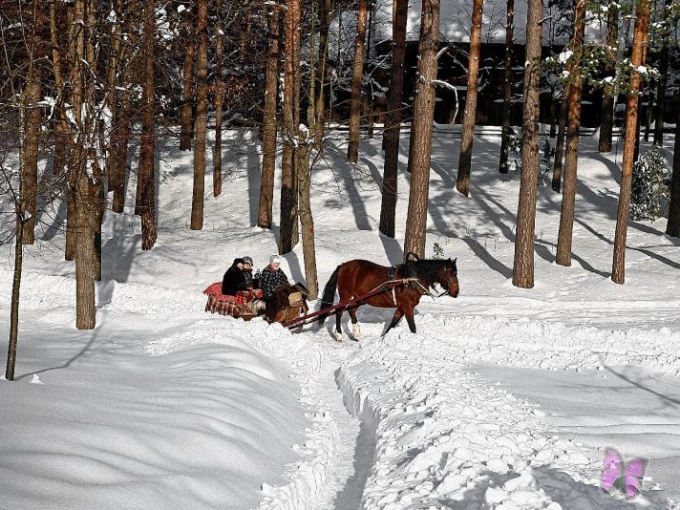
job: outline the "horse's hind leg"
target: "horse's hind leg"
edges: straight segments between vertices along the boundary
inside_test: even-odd
[[[401,319],[403,315],[403,312],[397,308],[390,324],[389,325],[382,334],[381,337],[385,336],[389,330],[396,326]]]
[[[335,335],[336,341],[341,342],[345,339],[342,333],[341,324],[342,310],[341,310],[336,313],[336,328]]]
[[[348,311],[351,319],[352,325],[352,334],[355,340],[358,341],[362,338],[361,333],[360,327],[357,320],[356,316],[356,312],[357,308],[350,308]]]

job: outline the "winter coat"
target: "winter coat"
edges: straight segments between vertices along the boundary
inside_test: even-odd
[[[275,270],[270,266],[268,266],[264,269],[263,269],[258,280],[258,284],[263,293],[263,299],[270,300],[274,297],[274,290],[279,286],[289,284],[286,274],[280,268]]]
[[[254,288],[254,279],[252,270],[245,270],[244,268],[243,273],[245,279],[246,285],[249,290],[253,288]]]
[[[248,282],[246,278],[245,272],[237,267],[236,262],[224,274],[222,285],[222,294],[235,296],[238,291],[244,291],[249,290]]]

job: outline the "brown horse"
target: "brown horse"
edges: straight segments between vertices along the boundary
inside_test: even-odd
[[[443,288],[442,295],[458,296],[459,288],[457,273],[456,260],[419,259],[410,253],[406,263],[392,268],[383,266],[364,260],[352,260],[344,263],[336,268],[325,287],[320,309],[332,307],[337,287],[341,302],[348,304],[335,311],[336,317],[336,340],[342,341],[341,318],[345,309],[350,313],[353,336],[357,341],[361,335],[356,316],[356,309],[363,304],[385,308],[397,308],[392,320],[381,336],[383,336],[396,325],[405,314],[411,332],[415,333],[414,309],[424,294],[432,295],[430,291],[436,283]],[[374,295],[358,300],[354,300],[374,291],[380,291]],[[319,321],[321,325],[329,314],[321,314]]]

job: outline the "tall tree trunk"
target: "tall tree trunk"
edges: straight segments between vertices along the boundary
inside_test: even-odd
[[[21,155],[22,159],[21,164],[22,193],[21,198],[23,203],[22,207],[25,217],[25,222],[23,230],[23,243],[27,245],[35,244],[35,220],[38,189],[38,156],[41,127],[41,113],[38,104],[41,99],[41,73],[38,64],[38,60],[42,55],[40,35],[43,15],[39,10],[39,4],[35,2],[28,29],[28,53],[29,61],[23,100]]]
[[[96,255],[94,222],[96,205],[93,185],[87,172],[89,137],[93,125],[91,113],[93,105],[88,103],[92,98],[89,74],[85,72],[84,63],[88,61],[86,49],[86,37],[90,38],[88,13],[90,6],[88,0],[76,0],[73,8],[69,36],[69,58],[72,89],[70,102],[73,109],[73,123],[69,167],[69,183],[72,190],[76,229],[76,245],[75,249],[76,271],[76,328],[81,329],[93,329],[96,324],[95,291],[95,265]]]
[[[669,59],[668,36],[665,30],[662,36],[662,46],[660,51],[659,64],[659,75],[657,85],[657,96],[655,113],[654,144],[659,147],[663,147],[663,132],[665,112],[665,99],[667,87]],[[669,1],[667,0],[664,12],[668,12]]]
[[[131,109],[130,99],[127,91],[122,91],[119,96],[121,100],[115,109],[112,122],[111,141],[111,152],[109,168],[109,187],[113,194],[112,210],[116,213],[123,213],[125,204],[126,192],[125,186],[127,173],[127,162],[129,141],[130,137]]]
[[[437,78],[438,64],[437,57],[439,41],[440,0],[423,0],[422,5],[421,30],[420,34],[418,76],[415,96],[412,129],[415,133],[412,139],[414,145],[411,184],[404,247],[404,256],[413,253],[422,259],[425,255],[426,233],[428,210],[429,182],[432,140],[432,127],[435,103],[435,90],[431,82]]]
[[[670,188],[670,201],[666,233],[673,237],[680,237],[680,90],[676,89],[674,96],[675,126],[674,152],[672,174]]]
[[[525,63],[522,151],[522,169],[517,219],[513,279],[513,285],[523,288],[534,288],[534,247],[536,199],[539,171],[539,95],[542,27],[541,23],[543,6],[541,0],[529,0],[527,11],[527,38]]]
[[[625,2],[621,4],[617,4],[618,14],[617,26],[620,22],[620,28],[617,27],[617,39],[616,62],[622,62],[626,56],[627,50],[629,46],[631,20],[634,19],[633,6],[633,2]],[[615,113],[617,110],[617,105],[619,94],[619,87],[615,86],[613,94],[614,108],[613,106],[614,114],[613,124],[616,120]],[[618,66],[615,66],[615,84],[620,73]]]
[[[77,237],[77,220],[75,212],[75,203],[76,199],[75,194],[75,187],[71,186],[67,186],[66,193],[66,200],[67,206],[66,211],[65,246],[65,253],[64,257],[66,261],[73,261],[76,259]],[[75,159],[74,154],[69,154],[67,162],[67,172],[70,173],[75,164],[73,160]],[[70,143],[68,150],[70,150]]]
[[[99,163],[99,156],[105,153],[107,146],[103,131],[100,127],[102,115],[101,108],[97,103],[95,90],[97,86],[91,70],[96,69],[97,54],[94,41],[97,28],[96,7],[87,0],[86,5],[87,27],[85,42],[85,56],[87,64],[85,71],[89,76],[84,80],[86,112],[85,123],[85,136],[89,149],[87,154],[88,174],[88,191],[89,219],[94,250],[92,257],[92,275],[94,280],[100,281],[102,272],[102,223],[105,210],[104,173]]]
[[[349,130],[348,160],[352,163],[356,163],[358,159],[359,138],[362,97],[363,72],[365,57],[365,42],[368,13],[368,0],[359,0],[357,16],[357,31],[355,39],[355,50],[351,90]]]
[[[223,41],[222,18],[222,0],[216,0],[217,21],[215,29],[215,99],[215,141],[213,171],[213,196],[218,197],[222,191],[222,132],[223,110],[224,96],[226,92],[222,76]]]
[[[273,217],[274,180],[275,176],[277,135],[277,104],[279,69],[280,25],[280,9],[278,5],[273,5],[270,12],[269,39],[267,57],[265,68],[265,86],[263,116],[262,159],[262,173],[258,212],[258,225],[262,228],[271,228]]]
[[[155,21],[154,12],[154,0],[146,0],[144,16],[144,82],[143,86],[144,106],[142,113],[142,125],[139,172],[143,182],[142,190],[141,203],[142,250],[151,250],[155,244],[157,239],[157,232],[155,198],[155,99],[154,95],[155,85],[154,58]]]
[[[479,63],[481,52],[481,29],[483,5],[483,0],[473,0],[473,10],[471,24],[470,47],[468,73],[468,82],[464,115],[462,129],[462,134],[456,186],[457,190],[465,196],[469,196],[471,165],[477,107],[477,93],[479,69]]]
[[[198,43],[197,66],[197,97],[196,130],[194,156],[194,174],[191,225],[191,230],[201,230],[203,226],[204,195],[206,162],[205,164],[207,120],[207,54],[208,48],[207,31],[208,11],[207,0],[198,0],[198,20],[197,29]]]
[[[314,222],[311,207],[310,190],[311,186],[309,166],[310,140],[306,140],[297,147],[297,168],[299,199],[299,213],[301,225],[306,284],[309,294],[309,300],[315,300],[318,296],[318,285],[315,246]],[[308,135],[302,133],[303,137]]]
[[[329,33],[331,24],[333,8],[333,0],[321,0],[321,15],[319,43],[319,49],[320,53],[318,62],[317,81],[317,95],[315,103],[315,143],[321,144],[324,136],[325,112],[325,96],[326,68],[329,44]]]
[[[30,64],[29,79],[25,89],[23,105],[24,111],[22,125],[22,145],[21,152],[22,160],[21,164],[22,192],[23,211],[26,216],[23,237],[23,243],[27,245],[34,244],[35,236],[34,237],[36,208],[38,189],[38,154],[41,129],[41,113],[38,104],[41,99],[41,89],[39,81],[39,74],[35,65]]]
[[[602,108],[601,112],[602,119],[600,129],[599,145],[598,148],[599,152],[610,152],[612,149],[612,136],[614,120],[614,94],[615,88],[613,83],[608,82],[603,87]],[[607,56],[604,72],[605,76],[614,79],[616,72],[615,67],[616,55],[610,53],[617,43],[618,35],[619,9],[613,2],[609,7],[609,12],[607,18],[607,34],[606,38]]]
[[[20,299],[20,293],[23,259],[23,240],[25,216],[20,203],[15,203],[16,222],[14,264],[11,298],[10,319],[10,326],[5,378],[10,381],[14,380],[18,340],[18,334]]]
[[[93,329],[96,324],[95,287],[96,267],[95,263],[96,257],[95,232],[94,224],[96,213],[96,208],[94,191],[86,170],[87,160],[87,154],[82,150],[82,158],[78,166],[75,185],[76,189],[75,211],[77,227],[76,270],[76,329]]]
[[[108,51],[106,66],[106,81],[105,100],[112,119],[110,131],[110,145],[106,161],[106,169],[105,173],[107,177],[110,190],[114,189],[114,185],[118,184],[115,180],[113,168],[116,165],[115,158],[117,154],[115,147],[117,135],[116,128],[116,123],[120,121],[120,114],[118,111],[121,105],[119,98],[121,94],[116,88],[122,84],[119,75],[121,58],[123,56],[122,29],[124,21],[123,17],[122,0],[115,0],[113,3],[113,11],[115,14],[115,21],[111,23],[110,32],[110,43]]]
[[[78,230],[76,210],[76,178],[81,157],[81,148],[78,130],[72,125],[67,123],[66,103],[82,105],[82,89],[80,73],[81,59],[77,52],[79,45],[78,37],[82,37],[82,13],[83,7],[82,0],[78,0],[75,5],[68,7],[67,18],[68,16],[67,58],[69,73],[69,83],[73,84],[69,92],[69,100],[65,99],[60,105],[63,110],[60,118],[64,120],[61,124],[64,128],[63,134],[66,169],[68,183],[66,192],[67,206],[66,238],[65,243],[65,260],[74,261],[77,255],[78,237]],[[73,109],[74,114],[80,115],[80,106]],[[66,91],[63,87],[61,96],[66,96]],[[56,71],[59,67],[54,65]]]
[[[314,223],[311,205],[311,199],[310,156],[312,144],[315,138],[316,122],[316,108],[315,103],[317,96],[316,87],[317,81],[316,76],[317,68],[314,59],[314,53],[310,53],[310,76],[308,86],[308,92],[307,119],[308,129],[303,128],[302,124],[298,124],[297,136],[300,143],[296,146],[297,156],[298,203],[305,270],[305,276],[310,299],[315,300],[318,296],[318,283],[316,259]],[[317,0],[312,0],[311,5],[311,35],[310,46],[315,48],[316,44],[315,38],[317,15]],[[299,95],[296,100],[295,108],[299,111]]]
[[[625,283],[625,248],[630,207],[633,168],[635,161],[634,156],[637,133],[639,94],[641,80],[638,69],[645,64],[648,39],[648,27],[650,16],[650,0],[638,0],[631,57],[631,76],[626,108],[624,148],[621,176],[621,184],[614,243],[612,274],[611,278],[613,282],[620,284]]]
[[[645,143],[649,141],[649,137],[651,130],[651,125],[653,121],[654,103],[653,83],[651,81],[647,90],[647,96],[646,101],[647,105],[646,114],[644,117],[645,122],[644,139]]]
[[[67,127],[63,119],[64,88],[63,84],[62,59],[58,38],[57,15],[57,9],[54,2],[50,2],[49,6],[50,26],[50,38],[53,74],[55,90],[56,94],[59,99],[55,108],[54,137],[53,174],[60,175],[64,172],[66,165]]]
[[[397,200],[397,187],[399,143],[402,114],[403,85],[406,37],[406,29],[408,17],[408,0],[394,0],[393,9],[392,60],[390,88],[388,92],[387,107],[387,113],[385,119],[384,140],[383,144],[385,153],[382,189],[382,197],[379,229],[381,233],[391,238],[395,237],[395,219]]]
[[[506,29],[505,54],[504,77],[504,96],[502,116],[502,129],[501,152],[499,163],[499,173],[508,173],[508,164],[510,133],[510,123],[512,103],[512,82],[513,74],[512,70],[513,58],[514,21],[515,7],[514,0],[507,0]]]
[[[564,154],[564,143],[565,139],[569,108],[567,97],[569,93],[567,85],[564,90],[560,108],[555,154],[554,158],[553,173],[551,185],[551,189],[559,194],[561,190],[562,172],[563,168]]]
[[[299,126],[299,117],[296,118],[296,94],[296,86],[299,82],[299,68],[300,36],[298,28],[300,26],[301,12],[300,0],[287,0],[285,19],[284,89],[283,100],[283,145],[282,172],[281,207],[279,250],[281,254],[291,252],[297,241],[297,224],[298,220],[296,164],[294,147],[296,143],[295,134]]]
[[[572,81],[569,86],[567,98],[568,106],[567,137],[566,151],[564,167],[564,186],[559,229],[556,259],[557,264],[565,266],[571,266],[571,254],[576,191],[579,147],[582,85],[583,45],[585,33],[585,24],[586,4],[585,0],[577,0],[575,5],[574,22],[573,60],[570,66],[570,73]]]
[[[95,281],[101,281],[102,277],[102,225],[106,202],[104,190],[104,171],[100,166],[97,151],[91,148],[88,156],[93,177],[90,181],[89,197],[92,205],[91,212],[92,231],[94,248],[93,273],[93,277]],[[94,131],[92,131],[94,137]]]
[[[186,35],[187,39],[184,60],[183,79],[182,102],[180,110],[180,150],[191,150],[193,115],[194,92],[193,79],[193,69],[195,57],[196,41],[195,43],[196,34],[191,15],[194,9],[194,0],[191,0],[189,7],[190,16],[188,16],[186,26]]]

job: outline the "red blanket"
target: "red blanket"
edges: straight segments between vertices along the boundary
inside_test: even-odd
[[[262,293],[258,288],[251,291],[239,291],[236,296],[225,295],[221,294],[221,282],[216,282],[207,287],[202,293],[208,295],[208,300],[205,310],[222,315],[229,315],[236,318],[249,316],[248,319],[253,315],[247,303],[253,299],[257,299],[262,297]]]

